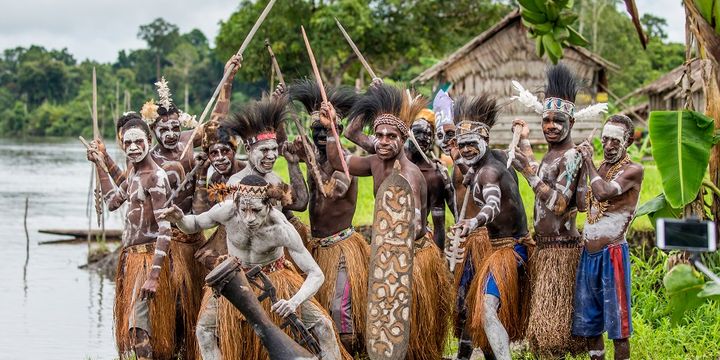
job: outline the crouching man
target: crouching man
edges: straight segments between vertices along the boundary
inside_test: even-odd
[[[267,299],[261,303],[277,325],[281,324],[283,317],[295,312],[308,330],[317,338],[322,350],[321,359],[341,359],[350,356],[340,350],[339,343],[329,316],[312,297],[324,282],[324,275],[303,244],[298,233],[275,204],[289,198],[286,185],[271,185],[258,175],[247,175],[237,185],[222,188],[226,199],[200,215],[183,215],[180,209],[175,207],[166,210],[162,216],[177,225],[183,232],[193,233],[222,224],[227,228],[228,254],[237,258],[246,272],[259,264],[275,286],[279,300],[273,305]],[[246,322],[239,311],[225,298],[218,298],[219,351],[223,359],[267,359],[268,355],[250,324]],[[284,258],[284,247],[297,265],[307,276],[304,280]]]

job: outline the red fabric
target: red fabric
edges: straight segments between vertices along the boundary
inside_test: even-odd
[[[621,334],[624,338],[629,337],[629,321],[628,300],[626,294],[627,294],[625,280],[625,271],[622,260],[622,247],[618,246],[609,247],[612,266],[614,271],[615,287],[619,308],[621,323]]]

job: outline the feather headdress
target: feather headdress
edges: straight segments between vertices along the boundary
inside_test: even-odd
[[[236,138],[227,128],[220,126],[219,122],[215,120],[212,120],[203,125],[204,130],[201,145],[202,148],[205,153],[209,153],[210,147],[216,144],[224,144],[230,146],[235,151],[237,150],[238,142]]]
[[[425,108],[420,111],[416,116],[414,122],[416,122],[422,120],[426,121],[429,125],[431,129],[431,130],[434,134],[435,128],[435,124],[436,118],[435,114],[432,110]]]
[[[188,128],[194,128],[198,123],[196,120],[196,116],[188,114],[177,108],[173,101],[168,81],[163,77],[158,81],[155,84],[159,99],[157,102],[151,99],[144,104],[141,110],[142,118],[150,125],[154,124],[160,116],[169,115],[174,113],[178,115],[178,119],[183,127]]]
[[[512,81],[513,89],[519,94],[510,98],[516,100],[544,117],[548,112],[561,112],[578,120],[583,120],[596,118],[607,111],[607,103],[602,103],[594,104],[576,112],[575,98],[580,87],[579,81],[569,69],[564,64],[558,64],[548,69],[547,74],[547,82],[545,88],[545,98],[541,104],[538,98],[516,81]]]
[[[447,93],[443,90],[439,90],[435,97],[433,101],[433,109],[435,113],[436,123],[436,127],[439,128],[446,124],[453,124],[453,101]]]
[[[459,137],[471,134],[477,134],[489,140],[489,131],[496,122],[498,113],[498,107],[494,98],[486,94],[475,97],[461,96],[456,99],[453,108],[453,118],[457,128],[455,136]]]
[[[308,79],[303,79],[297,81],[290,85],[288,92],[291,100],[302,103],[307,113],[313,115],[313,122],[320,120],[315,118],[318,111],[319,111],[322,103],[322,98],[319,87],[315,81]],[[328,97],[328,101],[332,104],[336,112],[338,119],[342,119],[348,114],[355,103],[358,97],[354,89],[346,86],[334,87],[330,88],[326,86],[326,93]]]
[[[251,102],[231,117],[227,118],[221,122],[221,126],[225,127],[242,138],[245,143],[249,146],[264,140],[274,139],[279,143],[283,142],[284,124],[287,114],[288,99],[284,96],[280,97],[272,97],[265,95],[260,100]]]
[[[359,117],[366,126],[372,125],[373,131],[380,125],[386,124],[397,127],[403,135],[405,137],[409,136],[410,127],[416,116],[427,104],[427,100],[419,95],[416,95],[410,91],[383,84],[375,86],[371,86],[365,94],[361,95],[353,107],[349,116],[352,119]]]
[[[236,200],[249,199],[260,199],[266,201],[276,201],[285,206],[292,202],[291,190],[288,184],[282,183],[275,185],[267,183],[267,181],[258,175],[246,175],[237,185],[228,185],[224,183],[213,184],[208,187],[208,196],[210,200],[220,202],[234,197]]]

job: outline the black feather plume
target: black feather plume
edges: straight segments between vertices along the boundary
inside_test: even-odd
[[[386,84],[382,84],[378,86],[370,86],[365,94],[360,96],[350,111],[349,119],[360,118],[364,126],[371,126],[378,115],[389,113],[398,117],[402,109],[404,93],[401,89]]]
[[[275,132],[279,134],[284,133],[284,123],[287,113],[288,98],[284,96],[277,98],[268,96],[264,96],[260,101],[252,101],[232,116],[222,121],[221,126],[228,129],[245,140],[263,132]],[[278,142],[282,141],[278,137]]]
[[[570,101],[574,103],[580,86],[580,82],[570,70],[563,64],[558,64],[549,68],[546,74],[547,78],[547,83],[545,89],[545,97],[554,97]]]
[[[498,107],[495,99],[487,94],[483,94],[477,97],[461,96],[457,97],[453,105],[453,121],[457,124],[462,121],[482,122],[490,128],[494,125],[497,119],[498,111]]]
[[[322,96],[319,90],[319,87],[315,81],[306,78],[297,81],[290,85],[288,92],[292,101],[298,101],[303,104],[305,110],[309,113],[319,110],[322,102]],[[354,90],[350,87],[344,86],[333,88],[326,87],[326,92],[328,99],[335,109],[341,118],[347,115],[354,104],[358,97]]]

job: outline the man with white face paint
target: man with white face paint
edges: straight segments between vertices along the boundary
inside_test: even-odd
[[[193,233],[222,224],[227,228],[227,245],[229,255],[237,258],[246,272],[259,265],[275,287],[279,300],[273,305],[267,299],[261,302],[278,326],[289,313],[296,313],[308,330],[317,338],[322,350],[320,358],[324,360],[351,359],[349,355],[341,349],[329,315],[312,297],[317,292],[324,280],[324,275],[304,245],[297,232],[278,208],[277,203],[287,203],[287,184],[269,185],[260,175],[249,175],[234,185],[225,188],[218,195],[226,199],[200,215],[184,215],[176,205],[165,211],[162,216],[174,223],[184,232]],[[218,311],[215,319],[218,323],[220,343],[215,350],[204,354],[216,354],[212,359],[243,359],[258,360],[267,358],[267,353],[263,350],[262,345],[252,326],[242,319],[242,315],[225,297],[218,298]],[[300,276],[285,258],[285,250],[305,275],[305,280]]]
[[[109,209],[113,211],[119,208],[123,203],[128,202],[126,221],[122,247],[116,279],[116,288],[114,317],[117,346],[121,359],[133,350],[137,359],[170,358],[176,351],[176,300],[180,286],[174,282],[176,278],[170,266],[173,256],[170,250],[170,223],[159,216],[170,192],[167,174],[149,157],[151,135],[148,127],[141,119],[135,118],[126,122],[123,128],[123,148],[132,168],[125,181],[115,188],[106,172],[99,172],[102,192]],[[88,150],[88,160],[94,161],[93,150]]]
[[[578,146],[590,174],[589,209],[583,232],[584,245],[577,273],[575,299],[575,312],[573,318],[573,335],[587,337],[591,360],[604,359],[604,343],[602,334],[607,330],[608,338],[613,339],[615,359],[630,359],[629,338],[632,333],[632,325],[630,304],[631,294],[629,253],[626,234],[635,213],[643,177],[643,167],[628,158],[627,149],[633,142],[632,136],[634,128],[633,122],[625,115],[614,115],[607,120],[602,131],[602,140],[604,159],[598,170],[593,164],[593,146],[587,141]]]
[[[284,122],[287,116],[288,97],[283,93],[284,88],[280,88],[270,97],[265,95],[260,101],[254,101],[247,105],[232,117],[221,122],[222,125],[243,139],[248,158],[246,167],[229,178],[228,185],[235,185],[244,177],[250,175],[258,175],[265,179],[269,184],[278,185],[283,183],[282,179],[273,171],[274,164],[281,152],[287,161],[290,181],[290,194],[292,201],[279,208],[296,228],[305,241],[306,236],[305,225],[291,212],[296,211],[304,211],[307,207],[309,197],[307,187],[299,166],[299,157],[292,152],[293,146],[287,146],[284,128]]]
[[[516,151],[513,165],[526,179],[535,193],[534,220],[536,249],[531,266],[531,273],[535,274],[527,334],[531,349],[535,354],[560,356],[568,352],[575,353],[584,350],[584,342],[571,334],[575,277],[580,256],[581,238],[576,226],[576,212],[585,210],[586,175],[581,156],[573,142],[571,131],[575,121],[575,100],[579,87],[579,82],[566,66],[559,64],[548,69],[544,102],[537,107],[542,108],[542,130],[548,145],[548,151],[538,166],[529,141],[529,128],[523,120],[516,120],[513,125],[522,125],[519,147]]]
[[[373,176],[374,192],[377,192],[384,180],[391,174],[396,163],[400,166],[399,172],[409,183],[413,190],[416,215],[413,269],[412,270],[412,304],[410,318],[409,343],[407,351],[407,359],[438,359],[442,357],[447,337],[448,322],[453,298],[450,276],[446,271],[442,270],[445,266],[441,253],[427,231],[427,186],[422,173],[418,167],[405,156],[403,145],[408,136],[409,128],[416,116],[426,105],[426,100],[402,89],[380,83],[371,86],[357,101],[350,112],[351,123],[362,124],[353,129],[361,129],[366,125],[371,125],[376,139],[374,144],[375,154],[367,156],[340,154],[335,143],[340,140],[331,136],[327,138],[326,148],[328,160],[336,170],[343,170],[340,157],[344,155],[351,176]],[[320,121],[328,130],[336,116],[333,106],[323,102],[320,113]],[[356,134],[347,137],[352,140],[357,138]]]
[[[471,171],[465,171],[473,177],[469,183],[473,200],[480,209],[476,216],[461,220],[455,227],[462,237],[481,226],[487,227],[492,250],[483,258],[464,262],[463,273],[472,278],[470,284],[464,284],[466,297],[457,301],[466,303],[466,319],[463,339],[471,339],[474,347],[480,347],[485,355],[491,353],[498,359],[511,359],[509,343],[523,338],[525,322],[521,315],[522,298],[530,295],[521,290],[528,288],[525,267],[528,258],[528,245],[533,244],[528,232],[526,216],[515,172],[506,168],[507,157],[502,153],[489,150],[489,131],[496,121],[498,110],[494,99],[484,95],[475,98],[459,97],[455,104],[457,134],[456,141],[461,157],[457,160],[459,166],[469,167]],[[470,354],[466,350],[459,351],[458,359],[467,359]],[[477,255],[471,252],[470,257]]]

